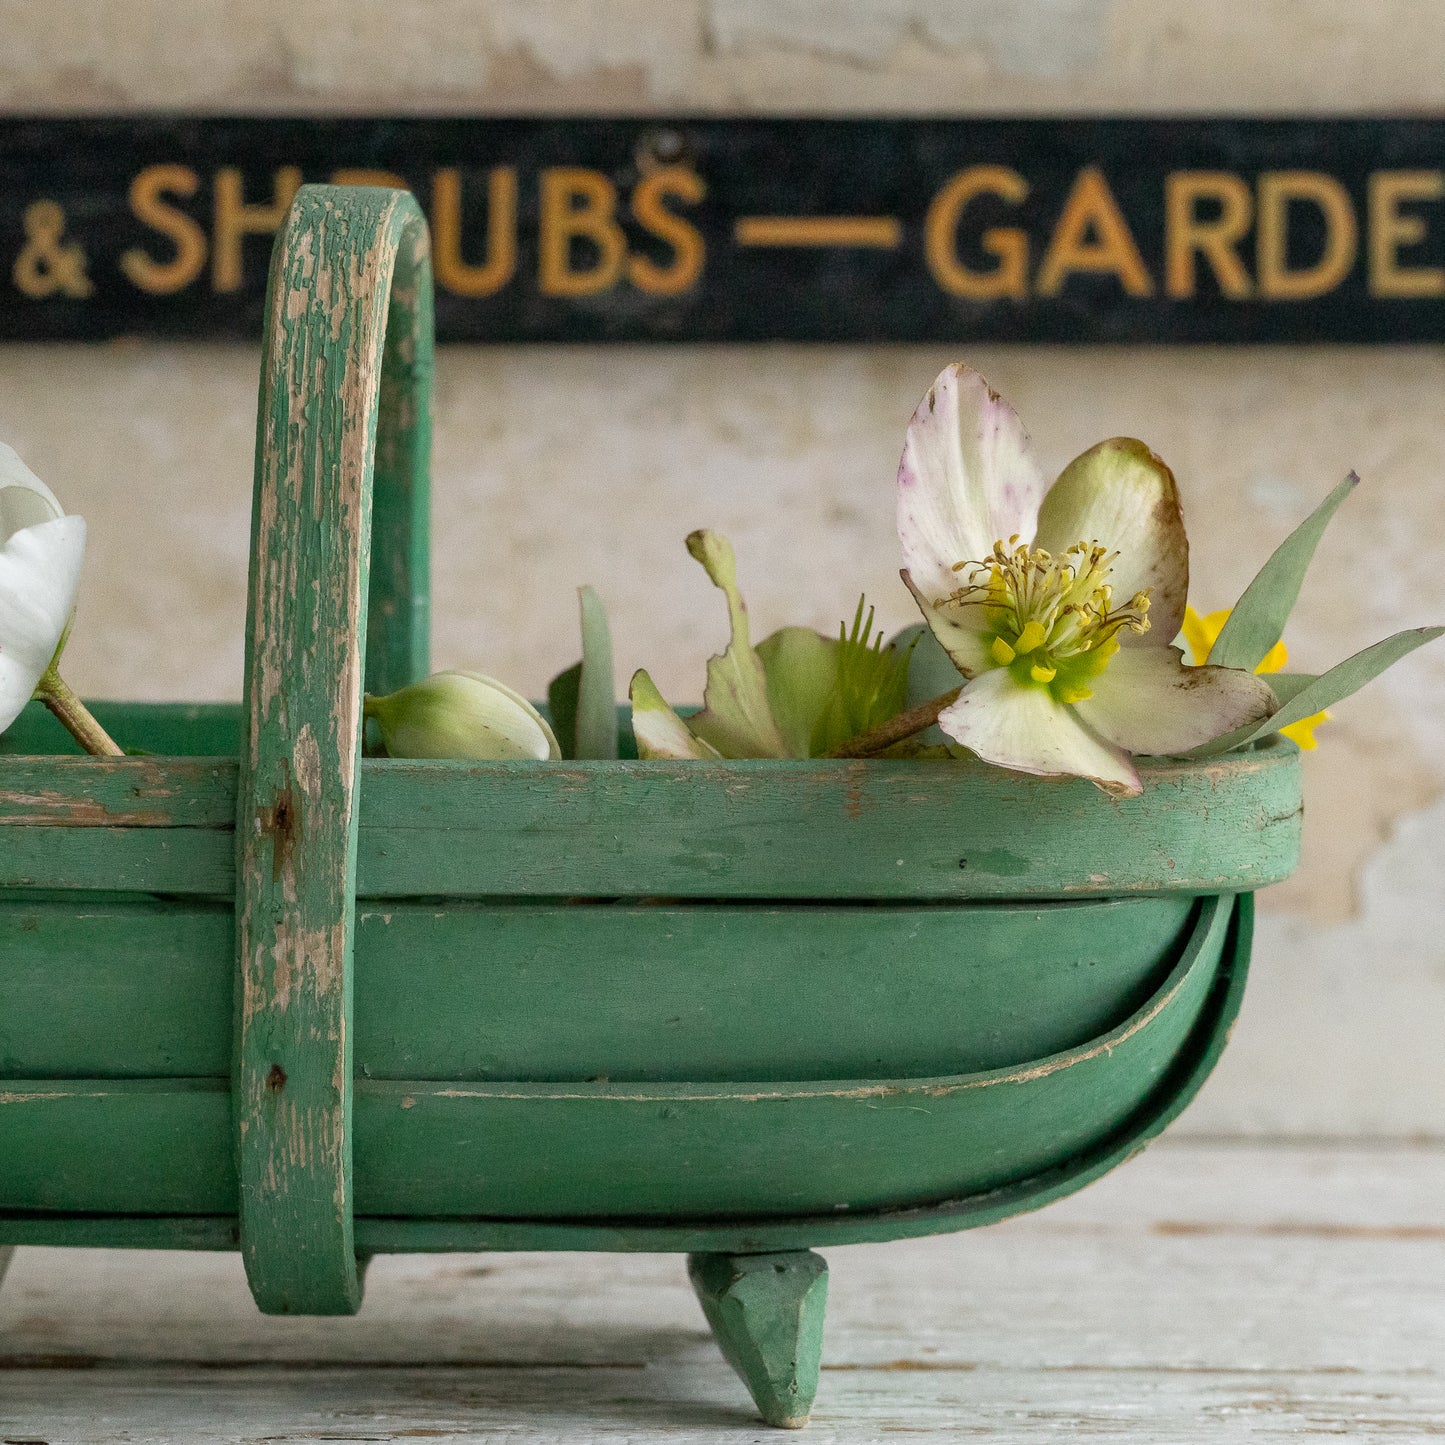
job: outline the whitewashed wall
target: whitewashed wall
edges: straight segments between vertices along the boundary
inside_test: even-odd
[[[364,0],[0,0],[0,106],[13,111],[504,111],[917,113],[1438,111],[1445,107],[1445,8],[1397,0],[1004,0],[956,7],[913,0],[568,0],[381,4]],[[912,619],[897,581],[890,484],[908,412],[933,375],[959,348],[444,349],[436,413],[435,654],[439,664],[481,666],[535,692],[574,655],[573,586],[590,580],[612,608],[621,675],[645,661],[673,697],[696,696],[703,658],[723,636],[718,604],[680,543],[690,526],[715,525],[735,539],[759,630],[797,621],[831,628],[865,585],[890,624]],[[1053,466],[1105,435],[1137,433],[1170,461],[1184,486],[1194,544],[1195,601],[1210,607],[1233,599],[1269,545],[1351,466],[1367,483],[1323,551],[1291,639],[1299,666],[1317,668],[1397,627],[1445,619],[1445,354],[1437,349],[963,349],[1018,406]],[[1445,1135],[1445,645],[1345,707],[1307,764],[1306,860],[1299,877],[1266,897],[1251,994],[1227,1060],[1180,1128],[1209,1133]],[[93,527],[82,618],[69,651],[71,680],[90,695],[220,698],[238,693],[256,358],[247,347],[132,345],[0,348],[0,431]]]

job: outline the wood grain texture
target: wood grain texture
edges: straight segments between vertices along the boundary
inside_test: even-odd
[[[554,1247],[677,1248],[739,1253],[967,1227],[1041,1204],[1095,1177],[1166,1125],[1211,1068],[1238,1004],[1248,934],[1229,930],[1230,906],[1207,909],[1189,949],[1155,996],[1120,1026],[1081,1047],[1022,1067],[945,1078],[758,1084],[468,1084],[360,1080],[356,1100],[357,1209],[372,1216],[424,1216],[410,1239],[382,1219],[364,1237],[368,1248],[457,1248],[485,1237],[501,1248],[545,1240],[550,1218]],[[41,1239],[19,1216],[29,1212],[225,1214],[233,1197],[225,1080],[56,1081],[8,1081],[0,1092],[0,1149],[10,1163],[0,1183],[0,1238],[9,1243]],[[78,1162],[110,1156],[117,1165],[102,1171]]]
[[[1445,1433],[1445,1151],[1437,1147],[1213,1144],[1170,1137],[1092,1188],[1045,1211],[970,1235],[829,1252],[831,1287],[821,1386],[807,1438],[833,1445],[869,1445],[891,1438],[1026,1445],[1055,1440],[1124,1445],[1431,1441]],[[716,1352],[676,1257],[520,1254],[379,1259],[371,1269],[366,1310],[346,1320],[270,1319],[257,1315],[235,1257],[21,1249],[0,1303],[0,1437],[95,1445],[142,1439],[172,1445],[329,1437],[550,1445],[725,1445],[762,1438],[745,1391]]]
[[[237,786],[237,979],[234,1107],[242,1250],[257,1303],[268,1312],[347,1313],[358,1307],[361,1290],[351,1220],[351,971],[363,655],[367,624],[372,489],[378,432],[414,431],[428,401],[430,336],[419,294],[431,290],[425,223],[412,197],[378,189],[303,188],[273,254],[261,372],[245,684],[245,728]],[[385,447],[391,483],[408,485],[411,507],[423,502],[415,443],[396,438]],[[381,635],[395,648],[398,668],[415,661],[411,586]],[[385,349],[394,353],[386,414],[380,410]],[[388,332],[389,298],[395,284],[402,292],[397,333]],[[409,536],[399,556],[414,556]]]
[[[1259,888],[1287,876],[1297,863],[1301,810],[1299,754],[1286,742],[1201,764],[1149,759],[1141,765],[1147,788],[1138,799],[1110,800],[1086,783],[1043,780],[966,764],[807,762],[492,764],[367,760],[362,764],[356,886],[363,897],[591,896],[596,897],[928,899],[1084,897],[1174,891],[1197,893]],[[9,806],[19,814],[0,854],[0,887],[105,888],[226,897],[234,880],[222,843],[191,835],[181,848],[146,831],[218,816],[219,762],[99,759],[83,773],[58,759],[25,761],[24,782]],[[123,808],[145,762],[158,780],[145,804],[146,827],[77,827],[93,789]]]
[[[1187,894],[1147,898],[1025,904],[782,905],[757,904],[662,906],[385,902],[358,906],[355,949],[354,1072],[368,1079],[483,1081],[750,1081],[927,1076],[1005,1067],[1084,1043],[1121,1021],[1151,995],[1187,941],[1196,904]],[[0,1078],[97,1078],[228,1077],[231,1053],[234,923],[227,904],[129,899],[76,902],[0,901]],[[778,1007],[778,979],[786,978],[790,1008]]]

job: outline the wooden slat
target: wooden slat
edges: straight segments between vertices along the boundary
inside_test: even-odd
[[[379,432],[385,440],[379,484],[406,490],[394,509],[413,519],[425,505],[425,435],[415,435],[429,404],[432,346],[428,239],[423,215],[410,194],[376,188],[307,187],[298,193],[273,256],[263,340],[245,672],[246,723],[237,782],[235,1125],[242,1247],[257,1304],[271,1313],[349,1313],[359,1306],[361,1287],[353,1240],[351,1191],[352,963],[359,774],[374,461]],[[410,566],[426,544],[422,535],[401,540],[378,587],[399,609],[379,622],[373,638],[386,650],[375,676],[408,675],[420,656]],[[400,296],[394,319],[388,312],[393,281]]]
[[[1000,1067],[1057,1052],[1099,1034],[1133,1011],[1172,966],[1187,937],[1193,899],[1172,897],[1024,905],[706,905],[660,907],[389,903],[359,908],[355,954],[355,1070],[366,1078],[478,1080],[757,1080],[918,1076]],[[221,904],[0,902],[0,1077],[121,1078],[225,1076],[229,1073],[232,1023],[232,910]]]
[[[0,759],[0,828],[63,828],[69,830],[234,828],[236,763],[224,758],[119,758],[79,756],[62,760],[49,757],[17,756]],[[6,832],[7,851],[15,835]]]
[[[1109,800],[1085,782],[1050,782],[968,764],[806,762],[495,764],[369,761],[363,763],[357,869],[361,896],[628,896],[798,898],[1015,898],[1164,891],[1209,892],[1258,887],[1287,876],[1297,862],[1301,814],[1298,755],[1288,743],[1202,764],[1145,760],[1146,791],[1137,799]],[[226,895],[233,877],[209,849],[160,849],[154,842],[113,835],[97,845],[80,827],[7,831],[0,859],[0,887],[126,887],[162,893]],[[85,790],[54,763],[53,808],[60,817]],[[122,881],[105,881],[104,848],[121,860]],[[174,808],[196,811],[179,785]]]
[[[357,1206],[363,1213],[400,1216],[661,1217],[815,1215],[835,1219],[840,1205],[866,1210],[981,1195],[1079,1160],[1095,1151],[1136,1145],[1189,1090],[1217,1052],[1239,989],[1215,990],[1233,908],[1219,904],[1157,994],[1127,1021],[1076,1049],[1011,1069],[937,1078],[762,1084],[483,1084],[359,1080],[356,1113]],[[224,1081],[11,1081],[0,1094],[0,1209],[97,1213],[228,1213],[235,1198]],[[124,1166],[111,1170],[97,1163],[123,1150]]]

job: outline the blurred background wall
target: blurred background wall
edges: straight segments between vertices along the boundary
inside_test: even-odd
[[[1445,619],[1445,353],[1438,348],[1087,349],[959,346],[948,347],[445,348],[439,356],[434,486],[435,662],[489,670],[534,694],[576,655],[574,586],[590,581],[608,601],[617,638],[619,686],[644,662],[676,700],[698,696],[703,660],[725,636],[720,603],[681,545],[686,530],[708,524],[733,537],[759,635],[789,621],[833,629],[864,585],[890,626],[915,616],[897,580],[891,485],[907,415],[940,366],[963,356],[1015,402],[1052,470],[1102,436],[1134,433],[1160,451],[1182,481],[1193,542],[1194,602],[1205,609],[1232,601],[1270,547],[1351,466],[1366,482],[1324,545],[1288,640],[1298,667],[1313,671],[1397,628]],[[811,113],[1438,113],[1445,104],[1445,7],[1393,0],[1008,0],[948,7],[915,0],[502,0],[480,5],[451,0],[0,0],[0,104],[9,111]],[[1265,897],[1251,995],[1229,1055],[1180,1128],[1214,1134],[1445,1136],[1445,648],[1437,646],[1341,708],[1306,765],[1306,848],[1301,874]],[[0,432],[92,527],[87,575],[67,675],[87,695],[211,699],[239,694],[257,355],[249,346],[131,344],[0,348]]]

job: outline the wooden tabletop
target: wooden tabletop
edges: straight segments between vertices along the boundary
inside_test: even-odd
[[[1079,1196],[1001,1226],[937,1239],[830,1250],[831,1286],[823,1379],[807,1440],[870,1445],[892,1435],[1004,1442],[1418,1441],[1445,1436],[1445,1146],[1248,1143],[1167,1139]],[[276,1320],[255,1313],[237,1256],[19,1250],[0,1295],[0,1441],[76,1445],[118,1442],[505,1441],[510,1445],[764,1441],[785,1438],[758,1423],[742,1386],[716,1353],[677,1256],[537,1255],[386,1257],[372,1264],[363,1313],[348,1320]]]

